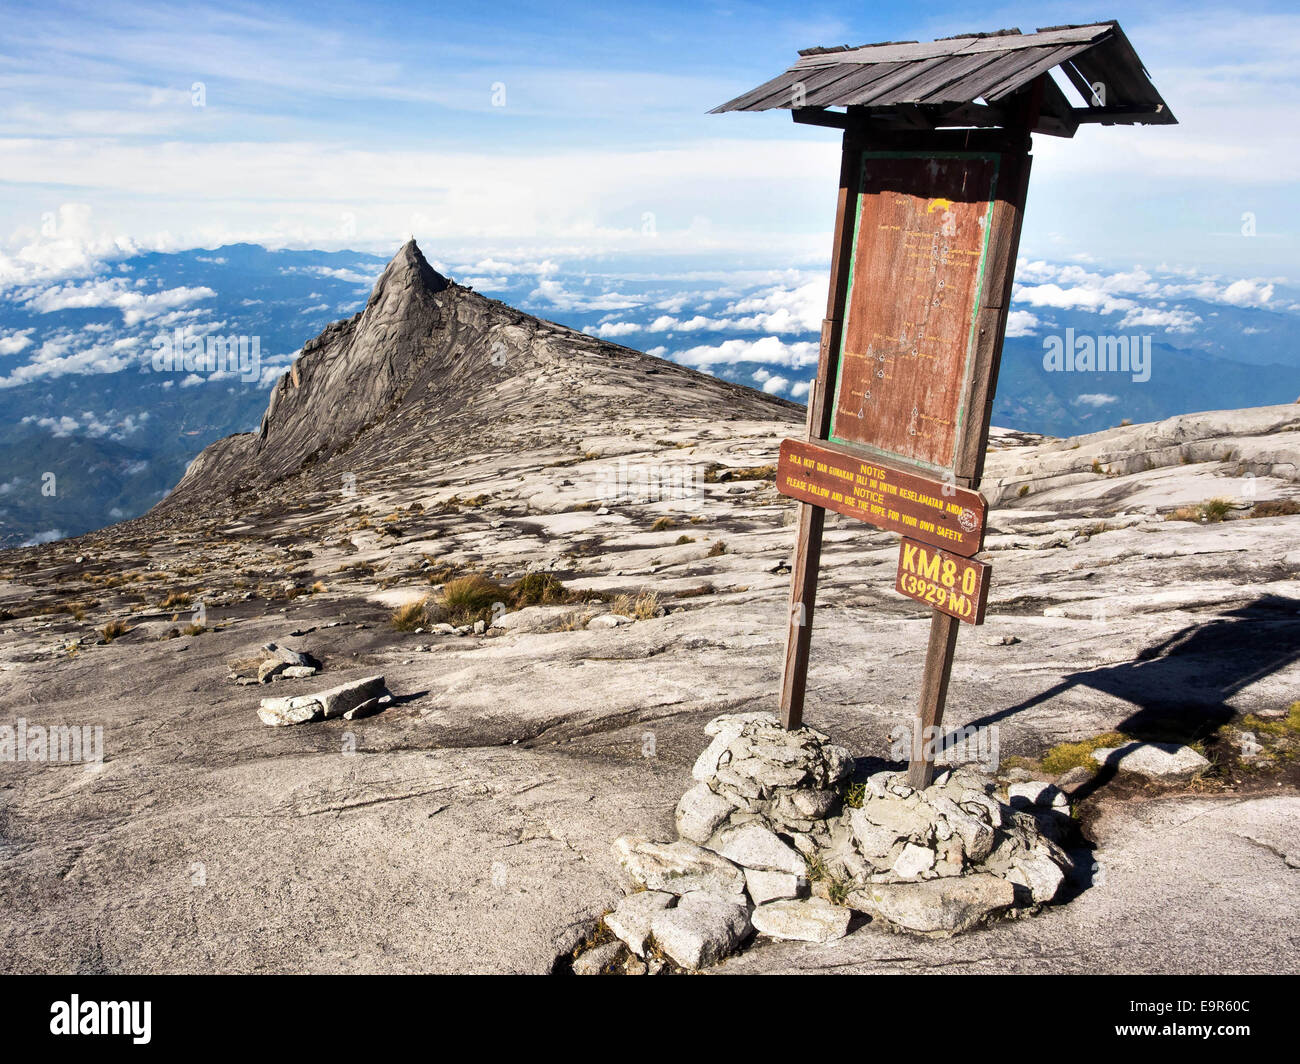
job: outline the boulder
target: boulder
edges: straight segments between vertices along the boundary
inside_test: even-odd
[[[630,886],[681,895],[697,892],[705,892],[720,896],[744,896],[744,876],[740,869],[720,856],[690,842],[682,841],[666,844],[652,842],[643,838],[625,836],[615,841],[612,852]]]
[[[1009,909],[1015,901],[1015,892],[1011,882],[994,875],[981,873],[912,883],[891,883],[871,884],[851,892],[845,900],[850,907],[908,931],[940,937],[945,937],[968,930],[989,917]]]
[[[1092,756],[1099,764],[1116,770],[1166,782],[1182,781],[1197,777],[1209,767],[1209,761],[1190,747],[1174,744],[1133,742],[1114,748],[1103,748],[1093,751]]]
[[[652,921],[653,942],[680,967],[695,970],[716,963],[736,950],[751,930],[749,915],[744,905],[714,895],[697,892],[684,896],[676,907],[660,912]]]
[[[797,851],[783,841],[771,830],[756,823],[722,830],[708,843],[706,847],[742,868],[780,872],[796,875],[804,874],[807,867],[806,861]]]
[[[806,883],[805,878],[788,873],[753,869],[744,869],[747,892],[753,903],[758,906],[771,901],[795,899],[799,897]]]
[[[751,922],[756,931],[772,938],[822,943],[845,937],[852,913],[849,909],[819,898],[800,901],[774,901],[757,907],[751,915]]]
[[[263,723],[273,726],[280,726],[302,723],[320,718],[329,719],[342,716],[351,710],[386,693],[384,677],[379,675],[348,682],[319,693],[281,698],[262,699],[258,714]]]
[[[694,842],[705,843],[729,816],[734,808],[731,803],[717,795],[704,783],[698,783],[686,791],[676,807],[675,819],[679,836]]]
[[[640,957],[644,957],[654,917],[660,912],[670,907],[676,899],[671,893],[647,890],[634,893],[625,897],[616,908],[604,917],[604,922],[609,929],[631,952]]]
[[[624,948],[621,942],[616,941],[598,945],[579,955],[573,962],[572,970],[574,975],[601,975],[618,959]]]
[[[932,869],[936,860],[936,855],[935,851],[925,846],[921,846],[908,842],[904,847],[901,853],[892,866],[892,872],[899,877],[906,879],[915,878]]]
[[[1011,784],[1008,788],[1008,805],[1017,810],[1027,810],[1033,807],[1051,808],[1064,806],[1068,804],[1065,794],[1052,783],[1045,781],[1030,781]]]

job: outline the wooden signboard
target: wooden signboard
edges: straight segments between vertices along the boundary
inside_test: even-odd
[[[987,605],[991,567],[987,563],[958,555],[926,543],[905,538],[901,541],[899,562],[895,587],[898,592],[955,618],[976,625],[983,623]]]
[[[934,470],[953,470],[957,459],[956,448],[963,421],[970,416],[966,394],[974,357],[979,286],[988,250],[991,216],[998,175],[998,155],[991,153],[872,152],[862,152],[846,313],[841,338],[830,439]]]
[[[962,556],[972,556],[981,549],[987,503],[978,492],[940,483],[878,459],[868,459],[839,448],[788,439],[781,444],[776,486],[782,494],[858,519],[885,530],[898,532],[933,546],[946,548]]]
[[[933,774],[932,753],[921,738],[941,722],[959,623],[983,621],[991,572],[985,563],[969,560],[982,546],[986,513],[979,489],[1028,182],[1030,135],[1039,96],[1031,92],[1007,128],[992,130],[902,130],[875,123],[869,114],[849,115],[845,128],[827,314],[823,323],[818,373],[809,396],[808,440],[783,443],[778,474],[779,490],[801,501],[781,697],[782,722],[793,729],[802,723],[824,520],[828,509],[904,535],[896,590],[933,607],[908,778],[913,787],[927,786]],[[974,593],[952,597],[944,573]],[[937,586],[930,575],[936,558],[940,569]]]

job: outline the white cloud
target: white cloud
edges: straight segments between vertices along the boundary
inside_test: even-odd
[[[123,278],[112,278],[79,285],[57,285],[34,293],[26,301],[27,306],[42,313],[47,313],[76,308],[115,308],[121,311],[125,325],[130,326],[150,319],[162,317],[165,312],[216,296],[216,291],[206,287],[181,287],[153,292],[141,291]]]
[[[1014,310],[1008,314],[1006,337],[1024,337],[1034,335],[1039,323],[1039,318],[1030,311]]]
[[[0,356],[16,354],[24,350],[32,344],[31,334],[34,330],[30,328],[24,330],[16,331],[5,334],[0,334]]]
[[[1073,400],[1075,404],[1098,408],[1118,401],[1118,397],[1113,395],[1102,393],[1086,393],[1078,396]]]
[[[819,344],[810,342],[785,343],[773,335],[756,340],[729,339],[715,346],[698,346],[674,353],[673,360],[683,365],[698,368],[705,368],[722,364],[734,364],[744,362],[756,362],[781,365],[794,369],[803,368],[817,362]]]
[[[763,392],[770,394],[779,394],[787,388],[790,383],[787,378],[779,376],[773,376],[763,384]]]

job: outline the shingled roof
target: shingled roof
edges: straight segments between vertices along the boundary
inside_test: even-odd
[[[1016,29],[952,37],[929,42],[893,42],[856,47],[814,48],[801,51],[799,60],[781,75],[709,112],[758,111],[779,108],[794,110],[796,120],[838,125],[827,108],[843,106],[885,121],[920,127],[1006,125],[1008,112],[1000,105],[1027,89],[1040,76],[1058,67],[1084,104],[1077,107],[1051,76],[1045,78],[1035,131],[1070,137],[1083,121],[1104,124],[1172,124],[1175,120],[1116,21],[1088,25],[1052,27],[1025,34]]]

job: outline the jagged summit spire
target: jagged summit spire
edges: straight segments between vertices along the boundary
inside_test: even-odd
[[[450,288],[451,282],[430,266],[420,250],[415,239],[411,237],[398,251],[386,267],[377,282],[371,297],[372,302],[392,290],[434,293]]]

